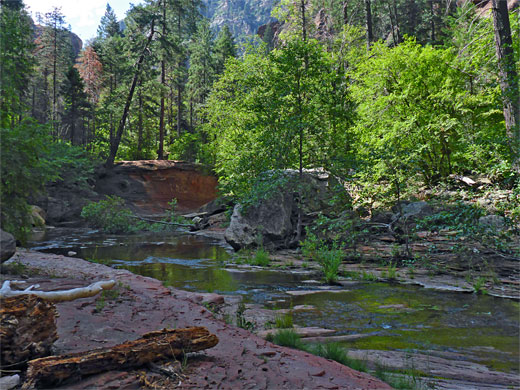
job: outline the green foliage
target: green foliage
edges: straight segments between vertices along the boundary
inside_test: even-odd
[[[304,241],[301,244],[301,249],[302,255],[306,258],[312,259],[316,257],[319,249],[323,246],[323,241],[316,236],[310,229],[309,227],[306,227],[306,233]]]
[[[13,127],[0,129],[0,171],[1,221],[2,229],[14,234],[17,239],[24,240],[31,227],[28,217],[29,210],[28,199],[29,195],[35,196],[43,191],[45,183],[58,177],[56,166],[52,161],[46,158],[51,143],[48,127],[40,125],[30,121],[24,121]]]
[[[270,262],[270,259],[269,254],[265,249],[261,248],[260,248],[256,250],[254,255],[252,259],[251,260],[250,264],[253,265],[265,267],[269,266]]]
[[[293,321],[293,317],[291,313],[287,313],[282,315],[275,318],[275,327],[280,329],[284,329],[293,328],[294,326]]]
[[[238,306],[236,313],[236,325],[241,328],[251,331],[252,331],[256,328],[256,324],[253,322],[247,320],[244,315],[246,308],[244,304],[245,303],[240,303]]]
[[[500,102],[495,88],[468,89],[472,77],[463,70],[465,65],[454,50],[419,45],[412,39],[407,39],[397,47],[391,48],[376,43],[371,49],[370,58],[361,61],[352,75],[357,81],[351,87],[358,104],[359,121],[356,126],[359,160],[362,164],[358,174],[361,179],[369,183],[378,183],[382,191],[378,196],[389,196],[401,193],[414,184],[413,178],[421,177],[425,183],[434,183],[451,173],[468,170],[485,171],[501,160],[507,160],[507,145],[504,127],[500,125]]]
[[[129,209],[125,208],[125,204],[124,200],[116,196],[107,196],[106,199],[98,202],[92,202],[83,208],[81,215],[82,218],[86,219],[89,225],[100,228],[107,233],[124,233],[135,232],[136,230],[135,222],[132,217],[133,215]]]
[[[339,268],[342,262],[343,251],[335,246],[332,249],[324,248],[319,249],[316,255],[316,259],[319,263],[321,267],[324,274],[325,280],[328,283],[333,283],[337,281]]]
[[[292,329],[280,329],[274,334],[272,342],[276,344],[287,347],[298,349],[303,349],[304,345],[301,340],[300,336]]]
[[[467,204],[461,201],[458,201],[453,204],[445,207],[446,209],[437,213],[417,221],[416,228],[418,230],[427,229],[433,231],[438,231],[442,229],[459,230],[466,234],[476,233],[479,229],[477,222],[480,217],[484,215],[484,210],[473,204]]]
[[[308,346],[306,349],[307,351],[319,356],[332,360],[336,361],[341,364],[345,365],[355,370],[363,372],[367,372],[367,367],[366,362],[356,359],[348,357],[347,352],[339,343],[327,343],[325,344],[319,344]]]

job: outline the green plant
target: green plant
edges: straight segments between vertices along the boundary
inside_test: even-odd
[[[367,372],[367,367],[366,362],[361,360],[348,357],[347,352],[339,343],[328,343],[324,344],[306,345],[305,350],[314,354],[337,362],[347,366],[358,371]]]
[[[275,327],[281,329],[293,328],[294,324],[293,323],[293,318],[292,314],[288,313],[282,315],[275,318]]]
[[[87,220],[90,225],[100,228],[107,233],[124,233],[135,232],[137,229],[133,218],[133,214],[129,209],[125,208],[125,204],[124,200],[116,196],[107,196],[106,199],[96,202],[91,202],[82,209],[81,217]]]
[[[302,342],[300,337],[294,330],[290,329],[279,329],[273,336],[273,343],[279,345],[293,348],[298,349],[303,349],[304,344]]]
[[[306,238],[302,241],[301,246],[301,250],[303,257],[311,259],[315,257],[317,253],[319,248],[323,247],[323,241],[318,238],[307,226],[306,229]]]
[[[255,329],[257,325],[253,322],[247,320],[244,315],[246,308],[244,303],[240,303],[238,306],[236,313],[236,325],[241,328],[251,331]]]
[[[106,301],[104,296],[102,294],[96,301],[95,311],[98,313],[102,311],[106,305]]]
[[[363,270],[361,276],[362,280],[369,281],[377,281],[378,279],[378,277],[374,274],[370,272],[367,272]]]
[[[321,266],[325,279],[327,283],[333,283],[337,281],[339,268],[342,262],[342,258],[343,254],[342,250],[335,247],[332,249],[320,248],[316,255],[317,260]]]
[[[270,260],[269,253],[265,250],[266,249],[260,248],[256,250],[256,251],[253,258],[250,260],[250,264],[253,265],[265,267],[269,266],[270,262]]]
[[[472,286],[474,290],[474,293],[479,294],[487,294],[487,290],[484,287],[486,283],[486,279],[483,277],[478,277],[478,278],[474,280]]]
[[[391,263],[390,264],[387,269],[388,273],[388,279],[393,280],[397,279],[398,275],[397,272],[397,268],[395,264]]]

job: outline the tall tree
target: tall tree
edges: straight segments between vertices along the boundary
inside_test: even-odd
[[[155,18],[152,18],[150,25],[150,30],[146,42],[136,63],[134,75],[127,95],[123,113],[116,133],[113,141],[110,146],[110,152],[107,160],[105,164],[107,167],[111,167],[114,163],[124,130],[130,107],[135,90],[136,85],[139,78],[144,60],[151,42],[155,33]]]
[[[507,2],[498,0],[492,0],[492,10],[496,52],[499,69],[499,80],[502,93],[503,111],[507,133],[510,140],[510,144],[513,160],[520,170],[520,157],[520,101],[519,80],[516,68],[517,64],[513,47]]]
[[[215,69],[217,74],[221,74],[223,72],[225,63],[228,58],[232,57],[236,57],[236,47],[234,41],[233,36],[228,26],[223,26],[218,35],[215,42],[215,47],[214,51],[215,55]],[[268,25],[265,31],[264,38],[267,33],[268,29],[272,32],[272,30],[269,25]],[[272,34],[269,40],[270,42],[272,38]]]
[[[366,32],[367,50],[370,49],[371,44],[373,41],[373,36],[372,19],[371,0],[364,0],[365,10],[365,18]]]
[[[62,93],[64,100],[64,112],[62,115],[62,123],[66,130],[65,134],[68,133],[70,142],[74,145],[79,137],[82,144],[86,140],[85,133],[78,137],[77,130],[83,130],[84,126],[84,119],[88,109],[89,105],[85,91],[84,92],[85,87],[77,68],[71,66],[68,71],[60,92]]]
[[[31,76],[34,68],[35,62],[32,52],[34,48],[30,18],[24,9],[22,1],[11,1],[7,2],[1,1],[0,24],[0,127],[5,128],[13,126],[20,121],[27,106],[26,97]]]
[[[98,38],[101,39],[106,39],[120,34],[120,29],[118,21],[116,15],[111,7],[107,2],[106,10],[104,15],[101,19],[97,30]]]

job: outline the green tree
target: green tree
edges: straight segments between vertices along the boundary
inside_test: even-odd
[[[76,67],[70,67],[65,80],[61,88],[61,93],[64,100],[64,111],[62,115],[62,125],[65,129],[65,133],[69,134],[69,139],[72,145],[76,145],[79,137],[80,143],[85,143],[86,139],[84,131],[84,127],[85,118],[88,112],[89,104],[87,99],[87,95],[84,90],[84,84]],[[78,130],[82,131],[82,134],[78,134]]]
[[[35,65],[35,61],[32,51],[34,47],[30,18],[24,8],[22,1],[12,1],[6,2],[2,1],[0,5],[1,9],[0,18],[0,128],[14,127],[24,115],[27,108],[27,95],[29,83]]]
[[[214,55],[215,59],[215,70],[217,74],[221,74],[224,70],[224,66],[226,61],[229,57],[236,57],[236,47],[233,36],[228,26],[226,25],[222,27],[222,28],[216,38],[215,43]]]

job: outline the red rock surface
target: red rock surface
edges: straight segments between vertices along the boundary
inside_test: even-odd
[[[138,210],[146,214],[163,212],[169,208],[168,204],[173,198],[177,199],[177,210],[183,212],[195,211],[201,206],[217,198],[217,179],[212,175],[205,173],[202,166],[195,164],[178,161],[158,160],[141,160],[139,161],[125,161],[117,162],[112,169],[106,172],[98,180],[96,184],[96,191],[103,194],[116,195],[128,201]]]
[[[132,274],[125,270],[118,270],[79,259],[22,250],[15,255],[17,261],[44,274],[53,275],[50,279],[40,275],[30,281],[39,283],[42,290],[61,289],[87,285],[92,280],[116,279],[118,283],[118,296],[113,299],[106,299],[104,307],[97,313],[95,297],[57,304],[59,315],[57,322],[59,338],[56,344],[58,353],[77,352],[100,347],[106,347],[137,338],[144,333],[166,327],[205,326],[221,340],[216,347],[189,357],[187,368],[183,373],[183,379],[177,384],[177,388],[188,389],[391,389],[388,385],[364,373],[360,373],[338,363],[295,350],[275,345],[247,331],[215,319],[209,311],[189,299],[190,293],[165,288],[158,280]],[[111,372],[94,376],[75,384],[61,387],[69,389],[140,389],[138,374],[134,372]]]

